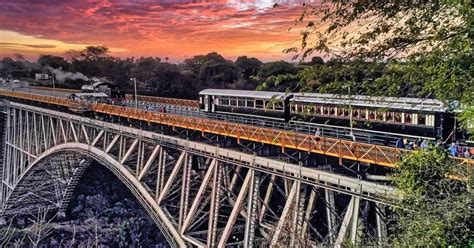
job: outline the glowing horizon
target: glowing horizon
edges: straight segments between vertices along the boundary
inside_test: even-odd
[[[163,58],[168,57],[171,61],[178,62],[196,55],[217,52],[228,59],[234,59],[239,56],[255,57],[264,61],[287,60],[293,55],[283,54],[282,50],[298,43],[299,30],[288,31],[303,9],[300,0],[278,1],[279,8],[272,8],[275,2],[266,0],[246,1],[190,1],[168,0],[155,1],[119,0],[73,0],[66,3],[61,0],[53,0],[46,3],[30,0],[20,0],[15,2],[4,3],[0,8],[0,57],[11,56],[16,53],[22,54],[29,59],[35,59],[41,54],[63,55],[68,49],[80,50],[89,45],[103,45],[109,48],[112,56],[123,57],[132,57],[150,56]]]

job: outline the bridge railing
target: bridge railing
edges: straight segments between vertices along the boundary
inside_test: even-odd
[[[364,143],[325,137],[317,137],[313,135],[281,130],[259,127],[209,119],[183,116],[165,113],[152,112],[144,110],[104,104],[96,103],[90,106],[95,112],[110,115],[144,121],[149,123],[153,123],[194,130],[201,132],[233,137],[240,141],[241,139],[273,145],[279,146],[283,149],[287,148],[299,150],[347,159],[390,167],[394,167],[396,163],[400,161],[402,153],[410,151],[401,150],[397,148]],[[0,89],[0,95],[13,98],[33,101],[50,104],[58,106],[71,107],[77,106],[82,104],[81,102],[69,99],[10,91]],[[456,158],[459,162],[470,166],[474,166],[474,160],[470,159],[466,159]]]
[[[400,149],[337,139],[322,137],[315,137],[314,135],[304,134],[288,131],[258,127],[236,123],[226,122],[209,119],[200,118],[153,112],[138,109],[128,108],[104,104],[94,104],[92,107],[95,112],[153,123],[195,130],[201,132],[233,137],[240,141],[240,139],[279,146],[283,149],[287,148],[322,154],[336,157],[343,158],[392,167],[400,160]]]

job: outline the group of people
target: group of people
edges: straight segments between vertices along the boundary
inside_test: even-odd
[[[402,149],[414,150],[423,149],[427,149],[431,147],[440,147],[444,148],[445,146],[444,142],[440,139],[436,141],[436,143],[432,143],[428,140],[424,139],[424,140],[419,139],[415,141],[410,141],[406,138],[399,138],[396,142],[396,147]],[[454,142],[449,145],[447,149],[451,156],[455,157],[474,158],[474,154],[471,153],[468,147],[463,147]]]
[[[426,139],[421,139],[409,141],[407,138],[400,137],[396,142],[395,146],[400,149],[415,150],[422,149],[426,149],[434,147],[438,147],[445,148],[445,143],[440,139],[433,143]],[[455,157],[470,158],[474,158],[474,152],[470,151],[469,147],[461,146],[457,143],[453,142],[447,148],[447,149],[451,156]],[[322,135],[322,130],[318,127],[315,132],[316,139],[318,142]],[[352,130],[349,135],[350,140],[355,142],[356,138]],[[386,141],[386,145],[388,145],[388,141]]]

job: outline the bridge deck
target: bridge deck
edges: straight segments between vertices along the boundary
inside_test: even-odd
[[[288,131],[272,129],[240,124],[195,117],[190,117],[171,114],[151,112],[144,110],[105,104],[92,104],[93,111],[99,113],[148,122],[199,131],[203,133],[208,133],[232,137],[236,138],[238,141],[245,140],[279,146],[283,149],[287,148],[310,152],[345,159],[390,167],[394,167],[396,163],[400,161],[401,154],[408,151],[390,147],[351,141],[322,137]],[[15,92],[4,90],[0,90],[0,95],[50,104],[58,106],[70,107],[81,103],[75,100],[25,93]],[[474,165],[474,161],[470,159],[459,159],[462,164]]]

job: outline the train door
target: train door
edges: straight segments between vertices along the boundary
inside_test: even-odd
[[[209,96],[210,100],[209,98],[209,103],[211,107],[211,112],[215,112],[215,105],[216,105],[214,101],[216,100],[214,96]]]
[[[203,97],[204,111],[207,112],[213,112],[215,111],[215,107],[213,103],[213,101],[214,97],[211,95],[206,95]]]

